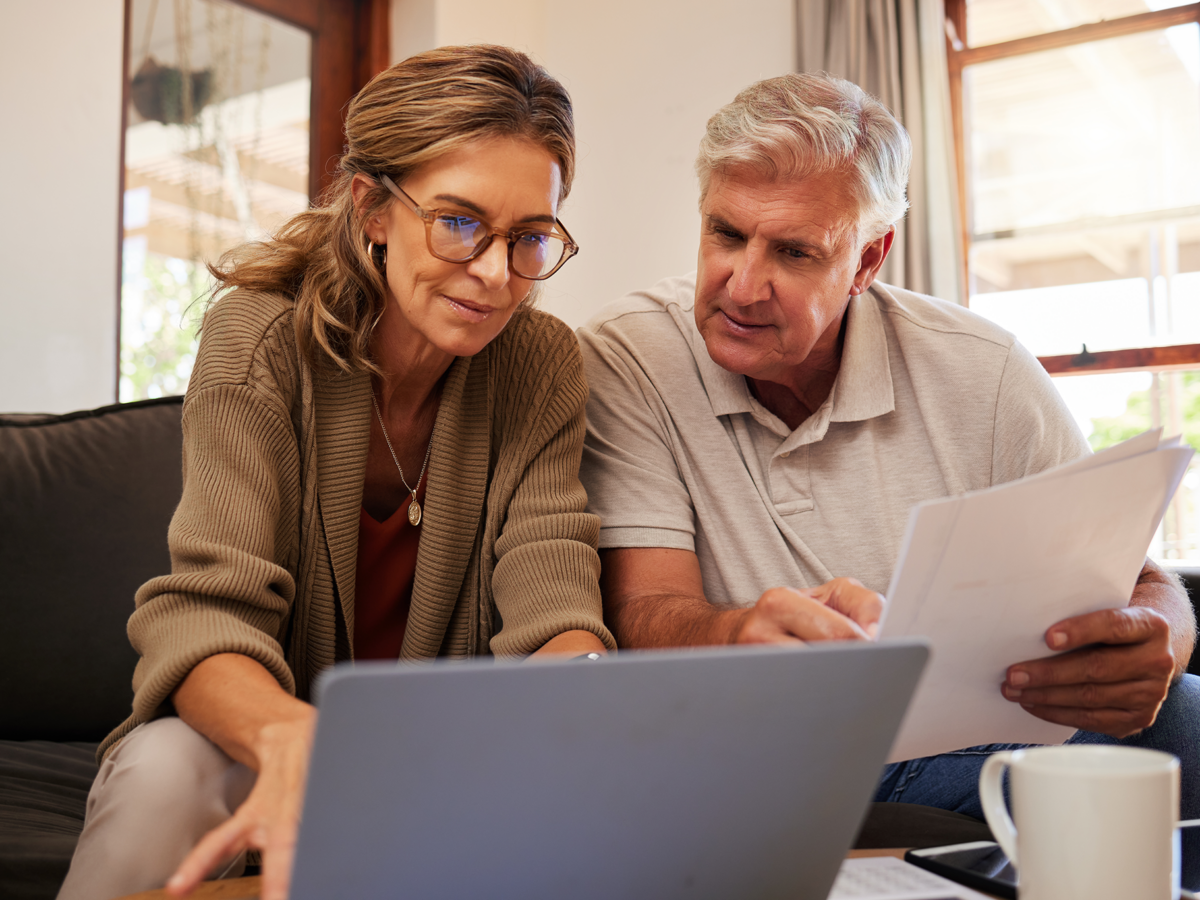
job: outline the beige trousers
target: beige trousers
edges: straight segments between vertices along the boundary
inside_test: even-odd
[[[170,717],[143,724],[126,736],[102,764],[88,798],[84,827],[58,900],[106,900],[162,886],[204,834],[229,818],[250,792],[256,777],[253,771],[230,758],[218,747],[178,718]],[[223,865],[214,877],[236,877],[244,870],[245,854]]]

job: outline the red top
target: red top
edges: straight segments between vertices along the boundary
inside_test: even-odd
[[[408,514],[411,498],[410,494],[387,520],[378,523],[364,508],[360,510],[360,519],[356,573],[354,654],[356,659],[398,659],[410,607],[421,529],[409,523]],[[424,503],[424,482],[418,487],[418,502]]]

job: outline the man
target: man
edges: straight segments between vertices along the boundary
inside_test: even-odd
[[[1016,479],[1084,455],[1089,449],[1044,370],[1010,335],[965,309],[874,282],[903,212],[911,151],[907,135],[887,110],[852,84],[826,76],[788,75],[751,86],[711,119],[699,155],[701,238],[696,276],[668,280],[610,306],[580,332],[591,391],[582,479],[600,517],[606,617],[622,647],[644,647],[871,638],[874,632],[912,504]],[[1185,818],[1200,815],[1194,723],[1200,720],[1200,680],[1183,676],[1196,632],[1190,605],[1177,581],[1147,560],[1128,607],[1067,619],[1046,631],[1051,658],[1013,662],[1000,691],[1035,716],[1081,729],[1072,740],[1161,746],[1183,758]],[[982,817],[976,789],[978,771],[990,747],[889,766],[876,799],[929,804]]]

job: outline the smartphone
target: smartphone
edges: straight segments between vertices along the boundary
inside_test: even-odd
[[[989,841],[979,841],[931,848],[906,851],[905,860],[910,863],[968,887],[1011,900],[1017,900],[1017,872],[999,845]]]

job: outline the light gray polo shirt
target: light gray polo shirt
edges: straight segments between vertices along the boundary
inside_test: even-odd
[[[750,604],[771,586],[814,586],[837,576],[853,576],[880,593],[887,589],[911,507],[918,502],[1010,481],[1088,454],[1088,446],[1043,367],[1010,334],[962,307],[879,283],[850,301],[841,366],[829,398],[794,432],[753,397],[743,376],[731,374],[711,361],[693,318],[694,276],[668,279],[607,306],[579,332],[589,384],[588,431],[581,471],[591,510],[601,517],[600,547],[661,547],[693,550],[698,556],[706,594],[714,602]]]

